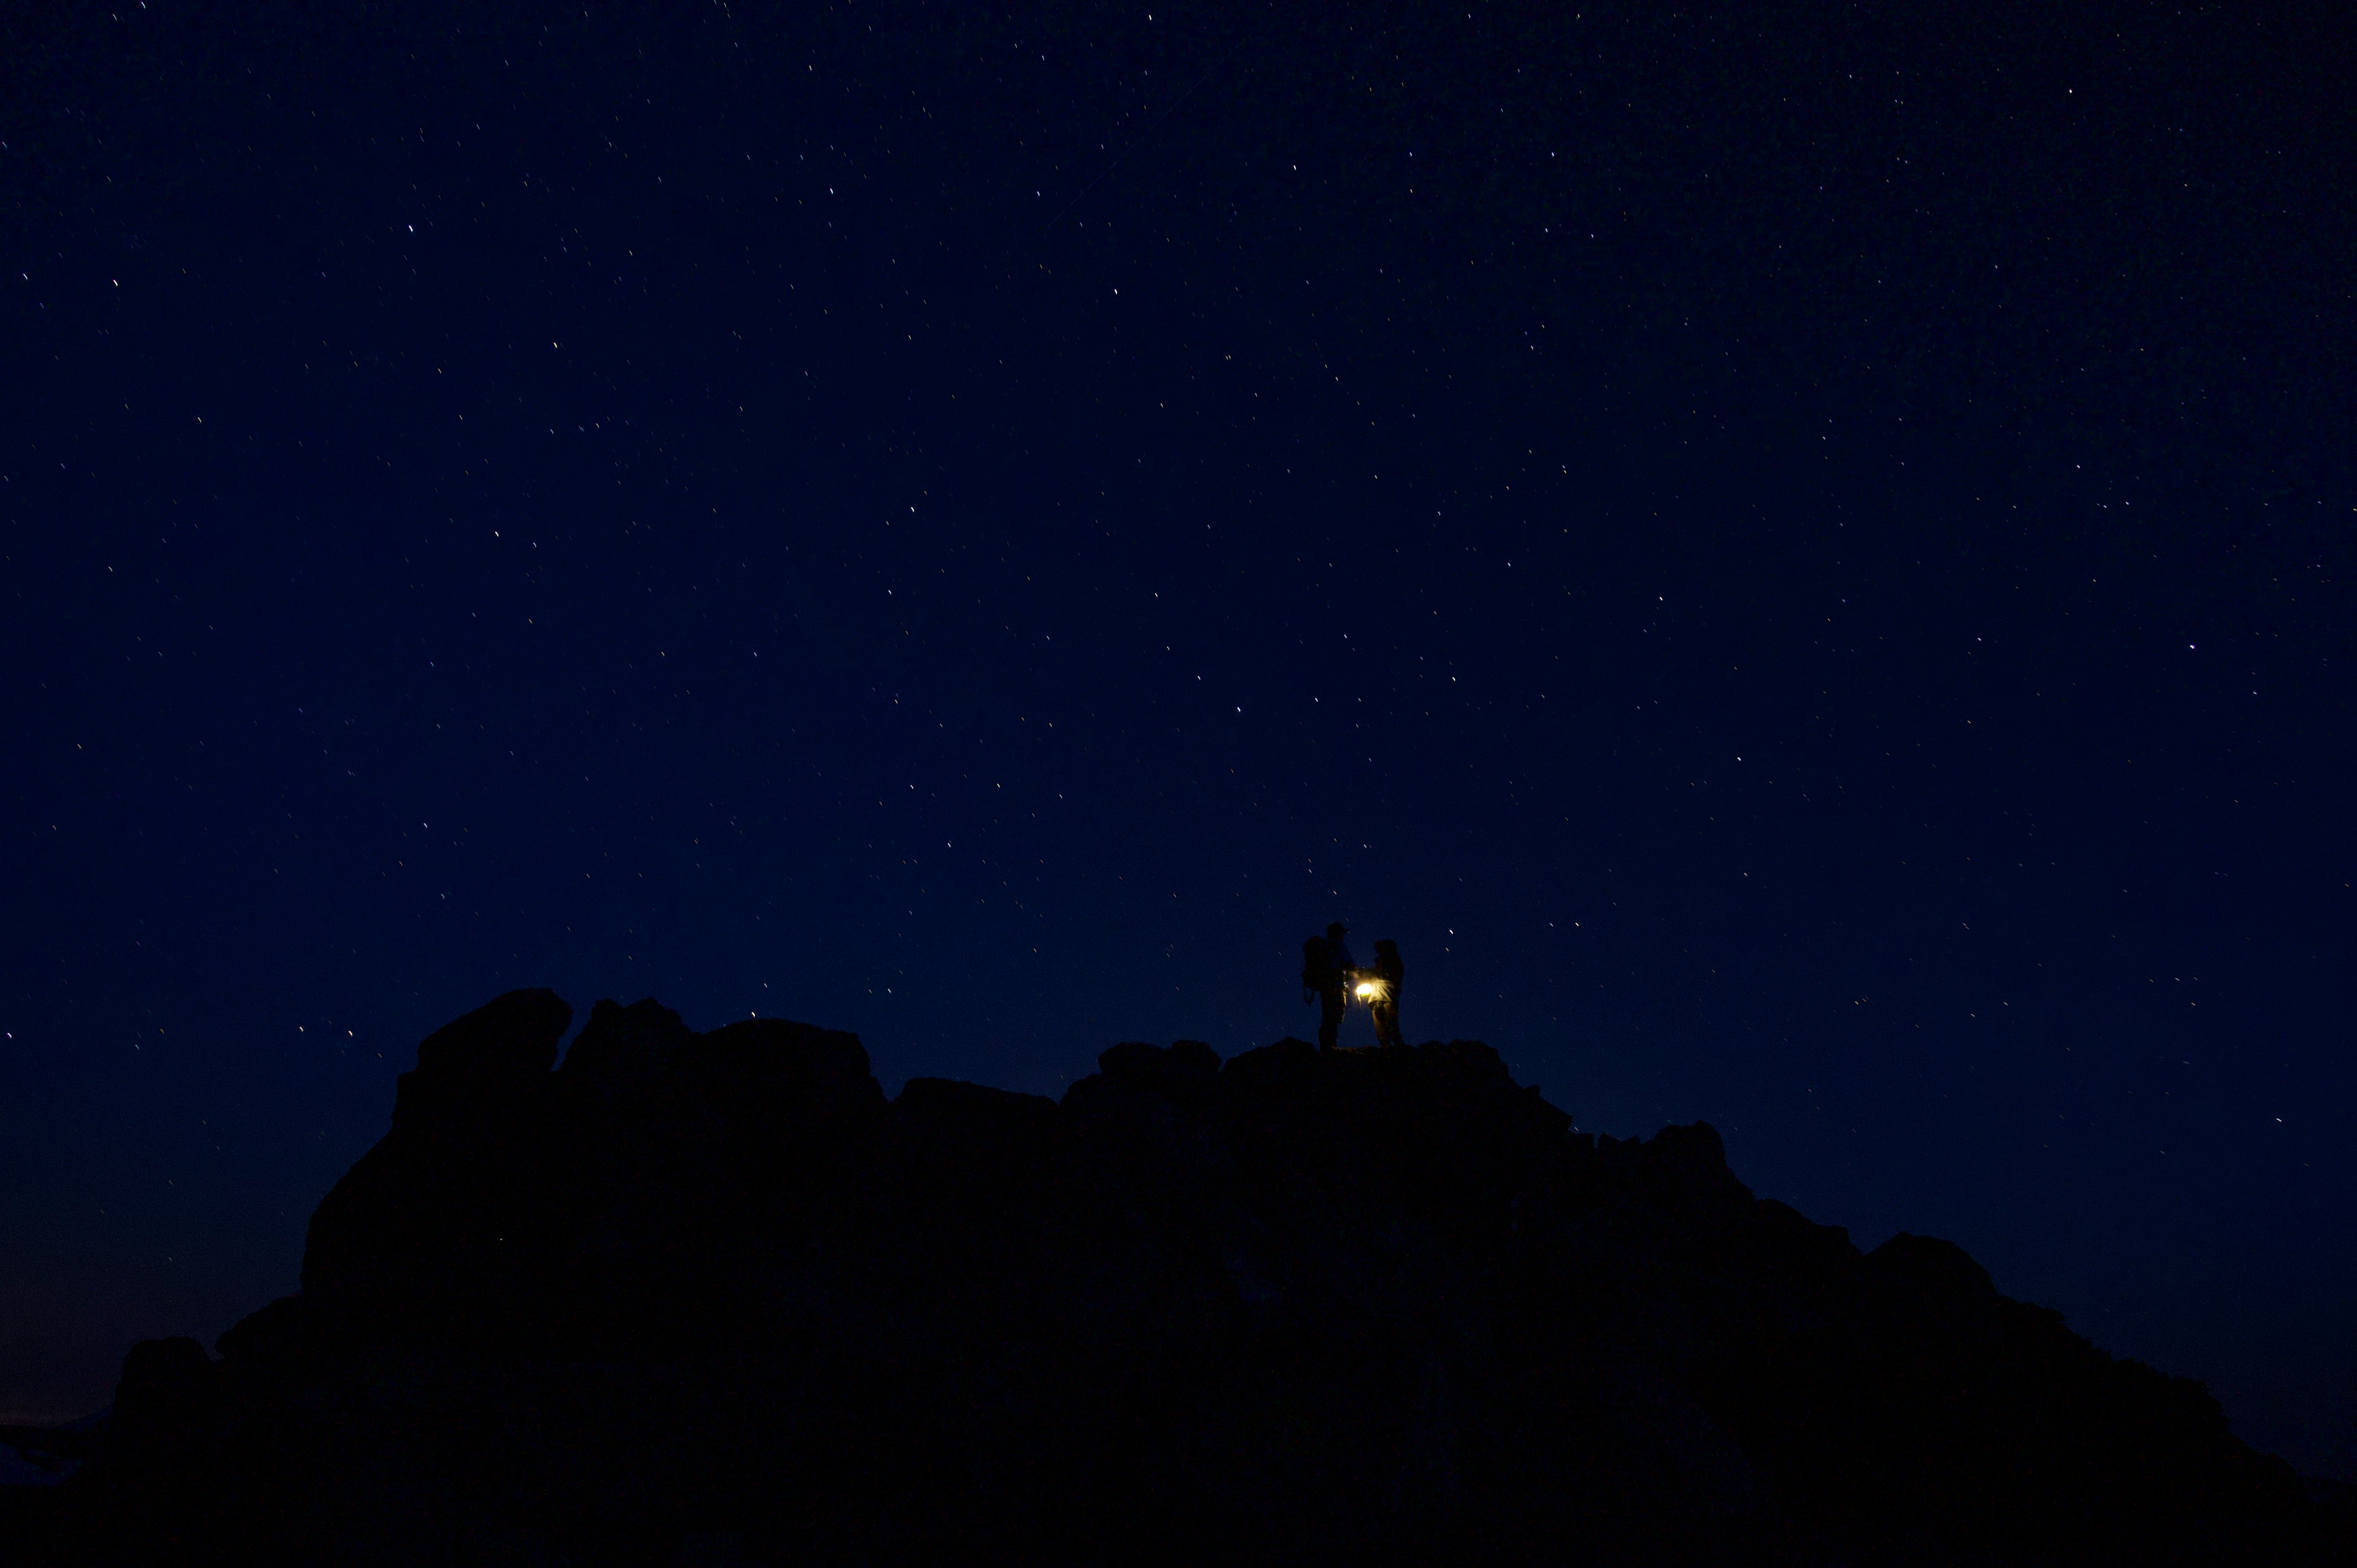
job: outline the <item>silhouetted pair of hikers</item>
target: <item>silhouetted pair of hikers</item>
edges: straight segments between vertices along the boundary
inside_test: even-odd
[[[1314,936],[1305,940],[1302,982],[1306,1003],[1315,999],[1322,1004],[1318,1038],[1320,1048],[1335,1048],[1341,1022],[1354,992],[1369,1004],[1379,1044],[1405,1044],[1397,1022],[1405,970],[1395,942],[1388,938],[1374,943],[1375,961],[1372,969],[1360,970],[1347,942],[1347,927],[1337,921],[1329,925],[1324,937]]]

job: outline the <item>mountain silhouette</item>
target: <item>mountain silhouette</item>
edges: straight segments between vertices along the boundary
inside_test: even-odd
[[[70,1481],[15,1491],[4,1521],[23,1561],[72,1563],[1584,1563],[1859,1564],[2321,1563],[2352,1560],[2349,1514],[2239,1442],[2201,1386],[2098,1351],[2048,1310],[2006,1298],[1959,1247],[1903,1233],[1870,1252],[1738,1182],[1707,1123],[1627,1141],[1582,1133],[1479,1041],[1326,1052],[1289,1038],[1224,1061],[1206,1044],[1117,1045],[1059,1101],[927,1078],[886,1099],[855,1036],[766,1018],[696,1034],[657,1003],[598,1004],[559,1067],[571,1006],[540,989],[507,994],[430,1036],[400,1083],[391,1129],[317,1207],[299,1289],[203,1347],[181,1338],[133,1348],[105,1430]]]

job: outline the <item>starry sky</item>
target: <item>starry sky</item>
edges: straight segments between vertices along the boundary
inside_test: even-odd
[[[310,1208],[374,1138],[424,1033],[511,986],[667,1003],[698,1027],[760,1013],[857,1030],[887,1089],[930,1073],[1056,1094],[1118,1039],[1203,1038],[1226,1054],[1316,1027],[1297,987],[1300,940],[1332,918],[1401,943],[1409,1037],[1484,1037],[1585,1128],[1626,1136],[1707,1118],[1747,1182],[1872,1245],[1900,1229],[1949,1237],[2106,1348],[2210,1381],[2243,1435],[2311,1471],[2357,1479],[2357,1071],[2351,1067],[2352,547],[2357,28],[2319,6],[1249,3],[351,5],[13,6],[0,22],[0,1420],[70,1418],[101,1405],[134,1338],[218,1332],[293,1284]]]

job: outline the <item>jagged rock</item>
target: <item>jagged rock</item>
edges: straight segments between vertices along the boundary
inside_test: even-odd
[[[2348,1560],[2349,1516],[2236,1442],[2201,1388],[2100,1354],[2045,1310],[2011,1301],[1953,1243],[1902,1234],[1873,1252],[1742,1186],[1707,1123],[1628,1141],[1583,1135],[1479,1041],[1329,1052],[1289,1039],[1222,1061],[1202,1042],[1116,1045],[1060,1101],[923,1078],[887,1103],[856,1036],[768,1019],[696,1034],[656,1003],[597,1004],[561,1068],[551,1069],[570,1009],[548,992],[514,992],[434,1035],[401,1086],[393,1128],[319,1206],[298,1296],[270,1305],[222,1337],[218,1364],[189,1341],[140,1346],[128,1362],[113,1434],[43,1522],[58,1561],[295,1563],[1383,1562],[1817,1563],[2317,1563]]]
[[[1931,1296],[1946,1295],[1968,1299],[1994,1297],[1996,1293],[1990,1275],[1961,1248],[1947,1240],[1900,1232],[1868,1255],[1871,1262]]]
[[[565,1054],[560,1075],[565,1086],[575,1092],[615,1100],[660,1080],[682,1049],[695,1038],[677,1014],[649,998],[625,1008],[607,999],[594,1004],[589,1018]]]
[[[398,1079],[393,1128],[414,1138],[485,1140],[499,1136],[502,1122],[545,1098],[559,1041],[571,1021],[573,1008],[546,989],[511,992],[436,1032],[420,1044],[417,1068]]]
[[[127,1354],[112,1406],[111,1434],[121,1451],[135,1449],[167,1457],[194,1448],[217,1436],[225,1414],[226,1392],[219,1368],[198,1341],[182,1337],[140,1342]]]
[[[531,1226],[554,1101],[551,1068],[573,1008],[549,991],[511,992],[428,1036],[420,1046],[418,1068],[399,1078],[392,1131],[332,1188],[310,1220],[301,1283],[305,1292],[359,1317],[395,1317],[420,1325],[441,1319],[456,1329],[483,1321],[490,1297],[529,1288],[513,1275],[526,1259],[521,1234]]]

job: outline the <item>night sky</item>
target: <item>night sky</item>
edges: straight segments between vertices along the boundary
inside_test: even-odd
[[[1300,940],[1333,918],[1403,949],[1408,1037],[1483,1037],[1584,1128],[1627,1136],[1706,1118],[1746,1182],[1871,1246],[1900,1229],[1948,1237],[2107,1349],[2209,1380],[2244,1436],[2310,1471],[2357,1478],[2357,1069],[2350,1062],[2357,566],[2357,24],[2327,5],[11,5],[0,20],[0,1421],[66,1419],[102,1406],[133,1339],[218,1332],[295,1283],[307,1217],[386,1120],[421,1036],[510,987],[665,1002],[700,1028],[758,1012],[858,1031],[888,1090],[928,1074],[1056,1094],[1116,1040],[1206,1039],[1225,1055],[1316,1027],[1297,986]]]

